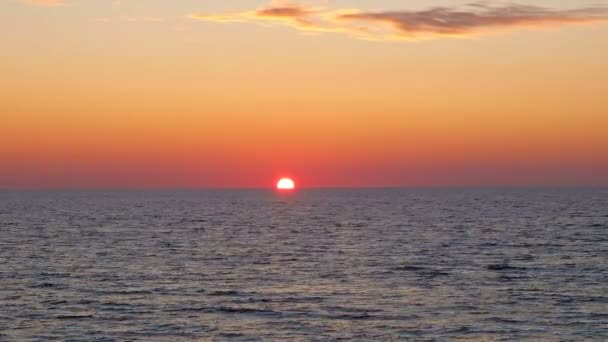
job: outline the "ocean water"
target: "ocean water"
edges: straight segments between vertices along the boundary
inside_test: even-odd
[[[0,192],[0,341],[57,340],[82,341],[335,341],[340,340],[379,341],[608,341],[608,189],[379,189],[375,190],[307,190],[288,195],[263,190],[199,191],[96,191]]]

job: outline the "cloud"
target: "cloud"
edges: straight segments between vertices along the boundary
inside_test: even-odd
[[[361,12],[339,15],[336,19],[347,21],[358,21],[369,23],[389,24],[398,34],[408,36],[427,33],[434,34],[462,34],[482,32],[494,29],[507,28],[551,26],[578,23],[594,22],[608,19],[608,12],[606,8],[584,8],[568,10],[556,10],[535,6],[515,4],[501,7],[494,7],[483,4],[473,4],[463,10],[441,7],[420,11]]]
[[[35,5],[42,6],[60,6],[65,4],[65,1],[61,0],[21,0],[24,2]]]
[[[295,4],[271,5],[255,10],[235,13],[206,15],[196,14],[189,16],[198,20],[216,22],[232,22],[273,23],[286,25],[302,31],[335,32],[366,39],[390,39],[411,40],[447,36],[466,36],[484,34],[506,29],[556,27],[571,24],[594,23],[608,21],[608,7],[582,7],[570,9],[554,9],[538,6],[518,4],[492,5],[485,3],[473,3],[463,7],[436,7],[424,10],[368,11],[353,9],[344,9],[332,10],[324,8],[318,8]]]
[[[306,7],[297,5],[286,5],[282,6],[268,6],[255,10],[235,13],[204,15],[206,14],[194,14],[189,16],[198,20],[216,22],[279,22],[285,25],[303,29],[313,29],[322,25],[322,23],[317,21],[317,17],[324,12],[323,8]]]
[[[285,7],[269,7],[260,9],[255,12],[256,15],[260,17],[279,18],[293,18],[300,19],[309,16],[314,15],[317,11],[315,10],[297,6]]]

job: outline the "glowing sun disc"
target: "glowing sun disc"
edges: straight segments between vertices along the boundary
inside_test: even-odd
[[[293,180],[289,178],[283,178],[278,181],[277,186],[276,186],[278,190],[291,190],[295,189],[295,184]]]

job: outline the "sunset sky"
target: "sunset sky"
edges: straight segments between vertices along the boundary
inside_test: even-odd
[[[304,187],[608,185],[608,1],[565,0],[561,1],[521,0],[517,2],[425,0],[356,0],[289,2],[239,1],[95,0],[4,0],[0,1],[0,188],[178,188],[271,187],[280,176],[291,176]]]

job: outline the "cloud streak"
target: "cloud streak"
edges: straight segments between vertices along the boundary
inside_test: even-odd
[[[335,10],[311,7],[295,4],[271,5],[254,10],[235,13],[203,15],[205,14],[194,14],[189,17],[199,20],[214,22],[243,22],[287,25],[302,31],[337,32],[364,39],[393,40],[414,40],[450,36],[466,36],[487,34],[502,30],[526,28],[530,29],[589,23],[608,22],[608,7],[582,7],[570,9],[554,9],[538,6],[518,4],[509,4],[497,6],[486,3],[473,3],[463,7],[436,7],[424,10],[368,11],[353,9],[341,9]]]
[[[22,1],[33,5],[42,6],[61,6],[65,4],[63,0],[22,0]]]
[[[286,5],[284,6],[268,6],[254,10],[235,13],[215,14],[193,14],[188,17],[195,19],[205,21],[225,23],[236,22],[280,23],[284,25],[289,26],[303,30],[310,31],[322,30],[327,25],[320,19],[325,11],[325,8],[309,7],[294,5]]]

